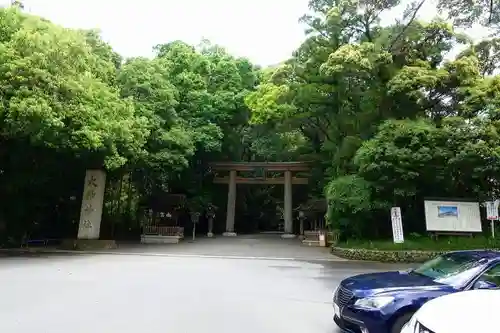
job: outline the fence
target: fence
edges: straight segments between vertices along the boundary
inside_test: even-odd
[[[183,227],[173,226],[162,226],[151,225],[147,226],[144,226],[143,230],[143,234],[150,235],[171,236],[177,236],[184,237],[184,229]]]

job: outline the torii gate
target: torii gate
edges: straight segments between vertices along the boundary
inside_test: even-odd
[[[223,184],[228,184],[228,199],[226,221],[226,232],[223,233],[224,236],[237,236],[234,227],[236,196],[236,184],[266,184],[270,185],[279,184],[284,184],[284,228],[285,234],[281,237],[286,238],[296,237],[293,233],[293,222],[292,185],[308,184],[308,178],[295,177],[291,174],[294,172],[305,172],[310,170],[307,162],[216,162],[210,164],[211,169],[215,171],[229,171],[229,176],[217,177],[214,178],[214,183]],[[250,177],[238,176],[238,172],[251,172],[260,171],[259,176]],[[278,173],[283,173],[285,176],[275,177],[267,177],[269,172]]]

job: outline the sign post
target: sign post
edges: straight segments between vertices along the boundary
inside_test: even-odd
[[[400,207],[392,207],[391,210],[391,218],[393,235],[393,239],[394,243],[404,243],[404,238],[402,222],[401,210]]]
[[[494,221],[496,221],[500,218],[498,213],[500,201],[498,199],[494,201],[489,201],[485,203],[487,212],[487,219],[490,220],[491,229],[492,237],[495,238],[495,228]]]

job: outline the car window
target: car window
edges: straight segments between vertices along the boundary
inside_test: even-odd
[[[419,267],[414,270],[414,272],[427,276],[434,279],[442,279],[461,273],[470,269],[477,266],[478,263],[476,258],[467,254],[457,253],[450,253],[444,255],[438,256],[430,260],[423,264]]]
[[[483,269],[483,265],[479,259],[481,259],[470,254],[461,252],[463,253],[450,253],[436,257],[428,261],[412,271],[415,274],[426,276],[439,283],[447,284],[457,288],[460,288],[466,284],[478,274]]]
[[[480,276],[478,280],[479,280],[490,283],[496,285],[498,289],[500,286],[500,265],[495,265],[497,266],[492,267],[487,270]]]

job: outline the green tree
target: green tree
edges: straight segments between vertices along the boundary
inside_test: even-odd
[[[121,98],[118,90],[112,85],[116,74],[116,64],[109,55],[115,54],[96,35],[63,28],[41,18],[20,12],[16,6],[0,9],[0,167],[1,196],[10,202],[2,206],[0,216],[11,236],[31,229],[35,221],[39,226],[45,221],[51,221],[61,229],[72,228],[73,213],[78,210],[77,204],[85,168],[116,168],[122,166],[140,153],[148,135],[145,119],[137,114],[132,101]]]
[[[86,155],[111,167],[123,165],[128,157],[139,150],[145,139],[144,123],[136,116],[132,103],[121,99],[117,91],[102,81],[102,75],[111,65],[94,54],[84,35],[78,32],[65,29],[36,17],[23,14],[13,8],[1,9],[2,22],[8,22],[0,32],[3,37],[0,46],[0,60],[1,118],[0,126],[3,138],[25,139],[36,145],[60,149],[67,149]]]
[[[474,45],[466,35],[456,33],[450,24],[439,19],[426,23],[415,19],[424,1],[411,4],[402,19],[392,26],[381,27],[380,14],[402,4],[398,1],[388,2],[333,0],[314,0],[309,3],[312,13],[301,20],[309,26],[308,37],[290,60],[277,68],[265,70],[264,81],[245,99],[252,112],[252,122],[284,131],[297,130],[303,134],[316,158],[315,172],[322,181],[315,182],[317,193],[324,188],[329,205],[328,215],[330,222],[338,227],[341,220],[350,222],[342,228],[358,237],[376,232],[369,221],[380,218],[387,219],[387,209],[396,204],[407,207],[416,215],[422,210],[417,207],[419,200],[428,195],[454,196],[458,194],[480,196],[496,191],[494,182],[490,181],[497,171],[482,155],[495,156],[496,132],[497,79],[484,76],[495,73],[496,45],[495,39]],[[471,44],[457,59],[444,60],[456,44]],[[422,225],[416,223],[410,229],[421,231]],[[422,220],[420,216],[412,216],[413,221]],[[381,231],[388,232],[387,228],[381,227]],[[461,136],[454,133],[459,128]]]

